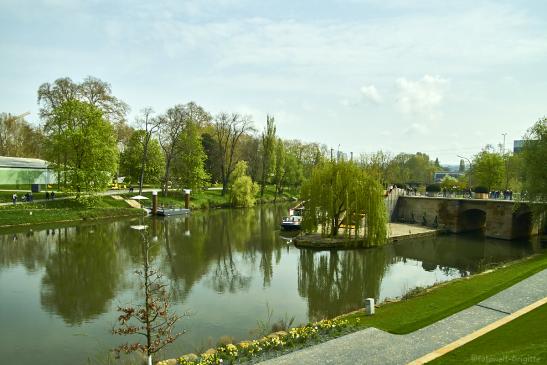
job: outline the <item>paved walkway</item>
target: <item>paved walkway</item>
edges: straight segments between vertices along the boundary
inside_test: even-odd
[[[125,194],[129,193],[129,189],[124,189],[120,190],[110,190],[103,192],[98,193],[98,195],[106,196],[113,195]],[[63,200],[72,199],[75,197],[74,196],[66,196],[56,197],[54,200]],[[17,205],[28,203],[21,200],[24,194],[18,194]],[[146,192],[159,191],[159,189],[145,188],[142,193]],[[34,203],[39,202],[48,202],[52,200],[40,199],[34,199],[33,201]],[[13,205],[12,201],[4,202],[0,203],[0,206],[4,206]],[[138,195],[138,189],[131,194]],[[45,194],[45,191],[40,193],[34,193],[37,194]],[[29,190],[25,190],[21,192],[29,192]],[[16,190],[8,190],[12,192]]]
[[[330,364],[405,364],[448,344],[508,315],[547,296],[547,269],[546,269],[483,301],[469,308],[412,333],[404,335],[394,335],[375,328],[368,328],[321,344],[260,363],[266,365],[299,364],[303,365]]]

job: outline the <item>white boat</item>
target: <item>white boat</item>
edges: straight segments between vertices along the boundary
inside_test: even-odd
[[[304,206],[303,202],[289,209],[289,216],[284,217],[282,218],[281,227],[284,230],[298,230],[301,228],[301,224],[303,216]]]

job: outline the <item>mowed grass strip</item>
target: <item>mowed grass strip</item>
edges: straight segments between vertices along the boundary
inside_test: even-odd
[[[547,364],[547,304],[542,306],[466,344],[436,359],[428,364],[490,364],[494,363],[521,364]]]
[[[526,259],[518,261],[490,272],[456,280],[432,288],[405,300],[386,304],[376,309],[376,314],[372,316],[365,316],[363,312],[357,312],[344,317],[355,324],[358,328],[375,327],[396,334],[406,334],[438,321],[473,305],[493,295],[542,270],[547,268],[547,253],[543,252]]]

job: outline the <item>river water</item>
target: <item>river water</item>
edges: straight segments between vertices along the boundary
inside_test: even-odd
[[[217,210],[196,212],[189,216],[163,219],[139,218],[57,227],[0,231],[0,364],[73,364],[104,363],[109,350],[122,342],[131,340],[110,333],[118,315],[117,306],[141,302],[143,295],[135,270],[142,268],[142,243],[139,232],[129,227],[138,224],[147,225],[152,242],[150,257],[161,270],[173,296],[173,310],[191,314],[178,322],[177,330],[188,330],[161,355],[169,357],[210,347],[222,336],[230,336],[237,340],[250,338],[258,320],[266,322],[270,311],[271,322],[294,317],[294,324],[330,317],[362,307],[363,298],[373,297],[380,301],[388,297],[397,297],[414,288],[475,273],[497,264],[530,255],[539,248],[533,242],[511,242],[485,239],[479,235],[454,235],[400,242],[375,249],[323,252],[296,249],[283,236],[277,227],[288,206],[280,205],[237,210]]]

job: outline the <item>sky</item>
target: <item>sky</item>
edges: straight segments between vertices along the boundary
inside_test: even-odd
[[[19,114],[29,111],[28,121],[39,125],[37,90],[40,84],[67,76],[78,82],[91,75],[110,83],[114,95],[129,104],[131,110],[128,119],[131,123],[144,107],[151,107],[159,114],[174,105],[194,101],[214,115],[220,112],[235,112],[252,115],[258,133],[264,128],[267,114],[274,115],[279,137],[319,143],[355,155],[383,150],[393,154],[423,152],[445,163],[457,163],[460,155],[471,157],[487,144],[499,145],[506,134],[506,149],[540,118],[547,115],[547,1],[333,0],[328,1],[172,0],[0,0],[0,112]]]

